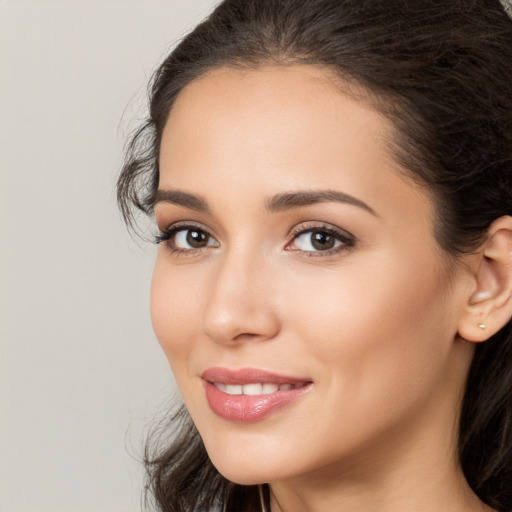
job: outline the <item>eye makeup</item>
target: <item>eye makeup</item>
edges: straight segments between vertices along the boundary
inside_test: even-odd
[[[288,241],[283,250],[311,257],[328,257],[352,249],[356,243],[355,238],[352,234],[333,225],[318,221],[311,221],[302,223],[291,230],[287,237]],[[206,228],[201,225],[191,222],[180,222],[170,226],[155,236],[153,241],[157,244],[166,243],[172,254],[193,255],[210,248],[217,248],[221,245],[209,232]]]
[[[322,222],[309,221],[301,224],[293,229],[291,235],[292,240],[286,245],[285,250],[290,251],[296,251],[309,257],[325,257],[330,256],[352,249],[355,245],[356,241],[354,236],[348,232],[333,225]],[[310,235],[309,242],[305,235]],[[294,249],[293,245],[297,246]]]
[[[163,230],[153,238],[156,244],[166,243],[172,254],[179,255],[193,255],[210,247],[219,247],[219,243],[210,235],[207,229],[197,224],[189,222],[183,222],[174,224]]]

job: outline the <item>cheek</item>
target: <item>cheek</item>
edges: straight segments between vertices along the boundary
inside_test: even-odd
[[[179,270],[170,270],[163,257],[159,255],[156,262],[151,283],[150,302],[151,320],[155,334],[159,342],[174,370],[177,366],[177,362],[185,356],[187,351],[192,345],[192,339],[198,316],[197,310],[198,298],[195,292],[196,287],[185,274]]]
[[[303,350],[312,355],[323,365],[332,369],[331,380],[345,381],[370,396],[378,386],[386,387],[408,378],[412,374],[432,378],[441,357],[448,352],[453,334],[449,324],[451,316],[442,298],[441,291],[445,286],[439,272],[427,279],[409,261],[401,261],[396,255],[392,258],[394,265],[385,260],[374,259],[354,268],[348,265],[344,268],[334,270],[324,277],[301,281],[301,289],[289,289],[288,316],[296,339],[301,340]]]
[[[336,440],[338,448],[333,448],[332,443],[325,443],[319,448],[327,458],[336,457],[350,446],[357,447],[366,439],[372,439],[374,434],[401,424],[408,424],[440,396],[446,395],[446,388],[452,336],[449,322],[452,316],[439,294],[444,286],[440,276],[426,279],[410,264],[398,261],[396,268],[387,265],[387,273],[383,273],[380,265],[368,263],[357,268],[343,268],[332,272],[328,279],[303,279],[300,287],[289,289],[289,307],[285,316],[289,319],[289,328],[293,330],[292,338],[300,343],[297,359],[307,360],[314,374],[321,402],[315,415],[320,418],[312,431],[312,437]],[[325,415],[325,411],[340,411],[340,415]]]

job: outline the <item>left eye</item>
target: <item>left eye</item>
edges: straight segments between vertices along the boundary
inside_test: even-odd
[[[296,249],[308,252],[327,251],[338,247],[344,244],[344,243],[339,236],[324,230],[310,230],[300,234],[294,238],[293,243]]]
[[[200,229],[194,228],[185,228],[176,231],[173,238],[173,245],[179,249],[197,249],[209,246],[216,246],[215,240],[206,232]]]

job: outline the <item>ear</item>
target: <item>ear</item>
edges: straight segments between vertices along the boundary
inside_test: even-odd
[[[493,222],[489,228],[486,240],[477,251],[475,255],[475,266],[472,265],[476,287],[469,296],[464,312],[459,321],[458,332],[461,337],[469,341],[476,342],[485,341],[507,324],[512,317],[512,216],[503,216]]]

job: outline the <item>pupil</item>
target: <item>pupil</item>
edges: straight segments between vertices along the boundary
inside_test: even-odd
[[[204,247],[207,242],[207,236],[204,232],[196,230],[189,230],[187,236],[187,242],[191,247],[196,248]]]
[[[335,241],[333,237],[327,233],[323,232],[317,232],[313,233],[312,240],[312,244],[315,249],[322,250],[327,250],[333,248]]]

